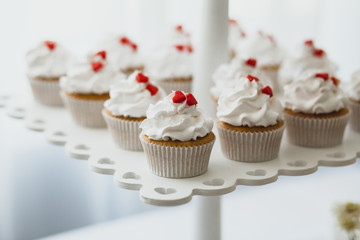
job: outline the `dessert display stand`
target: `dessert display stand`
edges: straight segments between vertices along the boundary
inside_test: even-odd
[[[319,166],[339,166],[348,165],[356,162],[356,158],[360,156],[360,133],[356,133],[347,128],[345,134],[343,144],[330,148],[318,149],[297,147],[288,143],[285,132],[278,158],[268,162],[252,163],[242,163],[226,159],[221,152],[219,141],[217,139],[212,152],[208,172],[200,176],[186,179],[172,179],[162,178],[152,174],[148,168],[145,154],[141,152],[133,152],[120,149],[115,146],[107,129],[90,129],[77,126],[72,120],[68,111],[62,107],[49,107],[38,104],[31,97],[21,96],[0,96],[0,106],[5,107],[8,115],[15,118],[23,118],[27,127],[32,130],[43,132],[47,140],[54,144],[64,145],[66,153],[73,158],[87,160],[91,169],[97,173],[113,175],[115,184],[120,187],[133,190],[138,190],[141,200],[149,204],[161,206],[174,206],[189,202],[194,195],[204,196],[197,201],[199,230],[196,239],[220,239],[220,196],[235,190],[237,185],[244,185],[253,186],[267,184],[276,181],[279,175],[297,176],[309,174],[315,172]],[[203,44],[198,50],[197,69],[194,88],[201,107],[208,111],[212,111],[211,102],[207,89],[211,86],[210,76],[216,66],[227,60],[228,1],[208,0],[203,2],[203,9],[201,40]],[[199,88],[202,92],[196,92]]]

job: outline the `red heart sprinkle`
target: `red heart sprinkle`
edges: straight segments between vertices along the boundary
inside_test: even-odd
[[[193,49],[191,45],[188,45],[187,48],[188,52],[191,53],[193,52]]]
[[[136,77],[136,81],[139,83],[146,83],[150,80],[149,79],[148,77],[144,75],[140,72],[141,73],[138,73]]]
[[[327,73],[316,73],[315,77],[317,78],[321,78],[325,80],[324,81],[328,80],[329,76],[329,74]]]
[[[335,77],[331,76],[333,77],[330,78],[335,86],[339,86],[338,85],[340,82],[340,80]]]
[[[146,87],[146,89],[150,92],[151,96],[155,95],[158,91],[159,90],[158,87],[155,86],[149,83]]]
[[[174,103],[181,103],[185,101],[186,100],[186,96],[182,93],[184,92],[177,90],[179,91],[175,91],[175,93],[172,99]]]
[[[325,53],[325,51],[321,49],[314,49],[313,51],[313,55],[317,57],[322,57]]]
[[[103,66],[104,65],[100,62],[93,62],[91,63],[92,67],[92,68],[94,72],[98,72]]]
[[[121,43],[124,44],[129,44],[130,42],[130,40],[126,37],[121,37],[120,40]]]
[[[251,82],[253,81],[257,82],[260,80],[258,78],[251,75],[247,75],[248,80]]]
[[[229,23],[232,24],[237,24],[237,21],[234,19],[229,19]]]
[[[194,96],[190,93],[189,92],[186,96],[187,101],[187,105],[189,106],[196,105],[198,103]]]
[[[182,45],[175,45],[175,48],[179,51],[183,51],[184,50],[184,46]]]
[[[131,46],[134,51],[138,50],[137,49],[137,44],[133,43],[131,43]]]
[[[106,51],[100,51],[95,54],[96,55],[103,57],[101,58],[105,60],[106,58]]]
[[[183,29],[182,25],[177,25],[176,28],[176,30],[182,32],[183,30]]]
[[[56,43],[52,41],[44,41],[44,43],[48,48],[50,50],[54,50],[56,47]]]
[[[256,59],[249,58],[249,59],[245,61],[246,66],[247,65],[255,68],[256,66],[256,62],[257,64]]]
[[[313,40],[308,40],[304,41],[304,44],[309,46],[313,46]]]
[[[264,87],[261,91],[261,92],[270,96],[271,97],[273,97],[273,92],[270,86],[268,86]]]

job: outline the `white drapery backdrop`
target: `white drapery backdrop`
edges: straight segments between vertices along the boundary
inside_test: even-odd
[[[137,212],[151,208],[139,202],[137,193],[119,189],[113,185],[111,177],[101,176],[88,171],[86,162],[67,158],[61,146],[52,146],[46,143],[42,135],[25,130],[22,122],[8,119],[3,110],[0,114],[0,177],[0,239],[31,239]],[[192,33],[195,47],[200,45],[197,34],[200,26],[201,1],[187,0],[124,0],[120,1],[112,0],[62,0],[4,1],[0,1],[0,67],[2,75],[0,79],[0,93],[14,93],[30,91],[25,76],[26,68],[24,57],[26,51],[40,40],[47,39],[54,39],[62,43],[79,56],[84,55],[104,34],[115,33],[125,33],[134,38],[145,53],[150,42],[168,28],[180,23]],[[237,19],[246,31],[254,32],[260,29],[273,34],[289,52],[305,39],[314,38],[320,48],[325,49],[333,60],[340,65],[339,77],[346,82],[353,71],[360,67],[360,32],[358,27],[360,23],[360,2],[356,0],[251,0],[230,0],[229,9],[230,17]]]

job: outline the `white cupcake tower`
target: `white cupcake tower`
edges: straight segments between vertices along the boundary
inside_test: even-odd
[[[149,204],[161,206],[171,206],[183,204],[189,202],[193,195],[208,196],[200,198],[199,207],[199,229],[197,239],[220,239],[220,200],[219,196],[234,191],[237,185],[248,185],[253,186],[266,184],[276,181],[279,175],[297,176],[309,174],[315,172],[319,166],[341,166],[356,163],[356,157],[360,157],[360,133],[356,133],[348,128],[346,131],[343,144],[336,147],[321,149],[311,149],[294,146],[288,143],[285,134],[281,147],[279,158],[268,162],[258,163],[242,163],[228,160],[222,155],[219,142],[216,142],[211,156],[208,172],[200,176],[187,179],[166,179],[154,175],[148,170],[145,153],[121,150],[114,145],[110,135],[106,129],[90,129],[80,127],[74,124],[69,113],[63,108],[41,106],[30,98],[0,96],[0,106],[5,106],[8,115],[15,118],[24,118],[26,126],[31,130],[43,131],[47,140],[54,144],[64,145],[66,153],[75,159],[87,159],[92,170],[98,173],[114,175],[115,184],[120,187],[133,190],[139,190],[140,199]],[[210,77],[212,72],[220,63],[227,60],[228,1],[208,0],[204,1],[201,38],[202,45],[198,49],[199,56],[195,78],[195,89],[202,90],[195,93],[201,105],[209,112],[213,110],[213,106],[203,103],[212,103],[207,90],[211,86]]]

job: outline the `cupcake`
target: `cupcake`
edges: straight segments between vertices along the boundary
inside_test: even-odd
[[[138,45],[131,40],[127,37],[122,35],[123,36],[113,36],[108,38],[104,40],[98,45],[98,49],[103,49],[107,52],[108,56],[108,62],[113,65],[116,70],[120,71],[126,75],[130,75],[132,73],[136,70],[143,70],[144,65],[139,54]]]
[[[293,144],[301,146],[318,148],[335,146],[341,144],[345,128],[348,121],[350,113],[346,106],[347,100],[344,94],[338,85],[339,81],[335,77],[331,77],[328,73],[320,73],[315,70],[309,70],[300,75],[300,77],[290,84],[284,87],[284,95],[285,109],[284,113],[287,130],[288,140]]]
[[[307,40],[301,45],[293,56],[291,56],[285,60],[281,68],[279,73],[279,77],[281,80],[282,85],[290,84],[293,80],[299,78],[300,74],[307,70],[312,69],[317,69],[322,72],[326,72],[332,75],[336,73],[338,69],[337,65],[330,60],[327,55],[325,51],[319,48],[316,48],[312,40]]]
[[[235,58],[236,54],[236,47],[239,43],[240,41],[244,40],[244,39],[246,36],[245,32],[242,29],[236,20],[232,19],[229,19],[228,42],[230,59],[231,59]]]
[[[65,104],[70,111],[73,118],[77,124],[86,127],[105,127],[106,125],[101,113],[103,108],[104,103],[109,97],[109,92],[110,86],[120,79],[126,77],[114,69],[106,60],[106,51],[100,51],[93,56],[90,61],[86,61],[75,64],[70,68],[66,76],[61,78],[60,82],[63,100]]]
[[[257,67],[257,63],[256,59],[251,58],[247,59],[235,58],[230,63],[222,64],[218,67],[212,77],[213,77],[214,84],[210,91],[212,100],[217,104],[221,92],[228,88],[232,88],[236,85],[237,81],[240,77],[245,77],[248,75],[250,75],[261,79],[263,84],[272,86],[271,80],[262,72],[260,68]]]
[[[26,55],[28,70],[27,74],[35,100],[46,105],[63,105],[60,95],[59,79],[66,74],[68,68],[72,61],[72,58],[69,52],[58,43],[50,41],[45,41],[40,43],[37,47],[29,51]]]
[[[193,49],[191,44],[176,44],[169,46],[164,46],[155,50],[148,58],[146,62],[145,71],[155,83],[164,89],[167,94],[172,92],[174,90],[181,90],[187,92],[191,92],[191,88],[193,72]]]
[[[228,89],[221,94],[219,99],[217,113],[217,124],[222,152],[229,159],[242,162],[258,162],[272,160],[278,156],[281,141],[284,129],[284,122],[282,119],[283,108],[280,102],[273,94],[271,87],[267,86],[265,87],[260,83],[258,79],[252,76],[240,78],[234,88]]]
[[[260,31],[253,36],[247,37],[237,45],[236,54],[241,57],[249,58],[249,57],[257,59],[259,68],[272,80],[275,92],[279,92],[278,75],[278,71],[282,62],[283,56],[282,50],[279,46],[275,40],[273,36],[265,34]]]
[[[115,142],[118,147],[128,150],[143,151],[139,138],[140,131],[139,126],[142,121],[146,118],[146,111],[150,104],[155,104],[165,96],[164,91],[149,82],[149,78],[137,70],[126,79],[121,80],[110,87],[110,99],[106,101],[104,105],[105,107],[102,113],[105,120]]]
[[[353,73],[351,81],[349,85],[350,87],[348,92],[349,98],[349,106],[351,110],[350,123],[350,125],[354,131],[360,132],[360,70],[359,70],[354,73]]]
[[[215,140],[215,135],[211,131],[213,127],[213,122],[210,117],[205,116],[200,109],[197,108],[197,102],[195,98],[192,94],[179,91],[173,91],[161,101],[149,107],[146,114],[146,119],[141,123],[140,127],[142,130],[140,137],[141,142],[148,159],[148,164],[152,172],[158,176],[170,178],[182,178],[193,177],[205,173],[207,170],[210,154]]]

